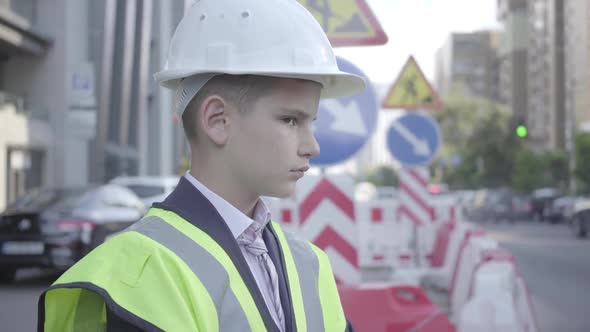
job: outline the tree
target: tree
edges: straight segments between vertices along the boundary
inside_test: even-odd
[[[586,194],[590,193],[590,133],[581,133],[576,135],[576,157],[575,174],[579,184],[580,192]]]
[[[445,173],[442,180],[454,188],[500,187],[508,185],[511,181],[510,176],[516,151],[522,143],[517,139],[512,127],[513,121],[511,114],[501,107],[487,100],[465,95],[461,86],[457,86],[445,101],[445,108],[434,115],[441,127],[444,144],[440,158],[445,159]],[[453,162],[454,158],[461,162]]]
[[[557,188],[565,192],[567,187],[568,178],[569,178],[567,153],[559,151],[540,153],[535,153],[526,149],[520,149],[516,156],[512,176],[512,186],[516,191],[523,192],[529,192],[535,189],[546,187],[550,187]]]
[[[393,167],[387,166],[380,166],[375,168],[368,173],[366,181],[372,183],[377,187],[390,186],[399,186],[399,180],[397,175]]]
[[[535,153],[526,149],[521,149],[516,155],[511,181],[512,183],[512,188],[519,192],[525,193],[544,186],[538,182],[543,178],[543,168],[544,168],[540,159]]]

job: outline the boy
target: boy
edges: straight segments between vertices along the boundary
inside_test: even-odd
[[[328,257],[315,246],[282,231],[279,225],[270,221],[270,213],[259,196],[286,197],[292,195],[296,183],[309,168],[309,160],[320,152],[312,131],[320,97],[346,95],[364,88],[363,79],[339,71],[327,38],[313,17],[294,0],[199,0],[189,9],[174,33],[166,68],[155,76],[158,82],[176,91],[175,109],[182,114],[183,127],[191,149],[191,167],[165,202],[155,204],[143,219],[90,253],[58,279],[41,297],[39,303],[39,330],[56,331],[122,330],[175,331],[344,331],[351,329],[344,316]]]

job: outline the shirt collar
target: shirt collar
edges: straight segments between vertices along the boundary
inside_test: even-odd
[[[259,199],[254,210],[254,219],[252,219],[243,213],[224,199],[209,189],[187,171],[184,177],[204,195],[212,204],[227,224],[235,239],[236,239],[249,227],[256,222],[256,229],[261,230],[269,223],[271,214],[269,209],[262,199]]]

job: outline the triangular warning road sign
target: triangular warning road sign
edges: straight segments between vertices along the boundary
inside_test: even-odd
[[[388,38],[375,16],[364,0],[297,0],[310,11],[321,25],[333,46],[381,45],[387,43]]]
[[[383,102],[382,107],[387,108],[417,109],[432,110],[440,110],[443,106],[439,96],[427,80],[413,57],[414,56],[410,56]]]

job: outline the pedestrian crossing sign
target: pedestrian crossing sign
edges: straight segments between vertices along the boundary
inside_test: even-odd
[[[364,0],[298,0],[316,19],[320,24],[326,33],[333,47],[342,46],[375,45],[382,45],[386,43],[388,39],[385,33],[372,11]]]
[[[413,110],[415,109],[430,110],[440,110],[443,106],[439,96],[425,77],[414,58],[410,56],[383,102],[382,107],[388,109],[397,108]]]

